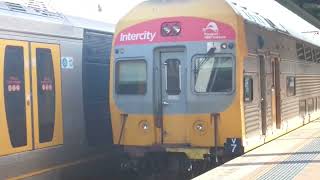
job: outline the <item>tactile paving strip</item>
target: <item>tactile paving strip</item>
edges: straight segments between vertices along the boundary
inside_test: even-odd
[[[320,139],[316,139],[311,142],[303,147],[292,155],[280,163],[258,178],[260,180],[279,180],[292,179],[298,174],[310,163],[319,155],[320,155]]]

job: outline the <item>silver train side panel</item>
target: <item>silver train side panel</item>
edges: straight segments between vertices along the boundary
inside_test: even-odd
[[[61,178],[62,169],[63,165],[66,165],[71,162],[76,162],[84,159],[83,162],[90,161],[90,158],[94,158],[98,154],[110,155],[110,151],[105,148],[98,148],[94,146],[89,146],[88,143],[86,124],[84,116],[83,93],[83,47],[84,31],[83,27],[75,27],[65,19],[59,21],[41,17],[35,17],[24,14],[17,13],[0,10],[0,39],[7,39],[32,42],[36,42],[52,44],[60,44],[60,49],[61,57],[73,57],[74,61],[74,69],[61,69],[62,109],[64,136],[64,141],[63,145],[14,154],[3,156],[0,157],[0,179],[5,179],[14,177],[18,177],[25,174],[32,173],[45,169],[49,169],[49,173],[51,167],[57,167],[62,166],[61,168],[56,168],[53,174],[47,177],[58,179]],[[100,28],[87,26],[86,28],[96,30],[103,30]],[[106,27],[106,30],[110,30],[111,25]],[[37,178],[34,176],[30,176],[28,179]],[[105,143],[101,142],[102,146]]]
[[[275,31],[269,31],[249,22],[246,22],[246,30],[249,55],[244,62],[244,75],[250,75],[253,79],[253,90],[254,98],[252,102],[244,104],[245,125],[246,139],[263,139],[260,102],[261,98],[261,88],[259,64],[259,56],[263,55],[266,67],[266,87],[265,91],[267,91],[267,134],[271,134],[276,133],[276,128],[272,127],[271,106],[271,85],[272,81],[271,64],[271,60],[278,57],[280,61],[280,73],[281,125],[281,130],[288,130],[303,124],[311,119],[319,117],[319,108],[316,103],[320,94],[320,71],[319,73],[320,64],[318,63],[298,60],[296,49],[296,43],[301,41],[292,37],[291,35],[282,33]],[[294,76],[296,79],[296,95],[288,97],[287,92],[287,76]],[[307,105],[309,101],[309,109],[315,109],[315,111],[308,110],[308,107],[302,107],[306,111],[305,115],[301,115],[301,107],[299,109],[299,103],[304,100]],[[259,37],[263,37],[263,47],[259,48]],[[304,43],[314,48],[320,48],[310,44]]]

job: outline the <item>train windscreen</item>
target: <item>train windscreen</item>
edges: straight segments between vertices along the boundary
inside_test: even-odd
[[[233,87],[233,59],[230,57],[196,57],[195,60],[195,73],[194,71],[195,77],[194,75],[195,81],[195,91],[198,93],[202,93],[225,92],[231,92]]]

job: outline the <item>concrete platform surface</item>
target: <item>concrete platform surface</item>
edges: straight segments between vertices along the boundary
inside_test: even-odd
[[[194,180],[213,180],[217,179],[219,180],[226,179],[231,180],[248,179],[271,180],[278,180],[291,179],[300,180],[304,179],[311,180],[320,180],[320,120],[316,120],[302,127],[283,136],[241,156],[198,177]]]

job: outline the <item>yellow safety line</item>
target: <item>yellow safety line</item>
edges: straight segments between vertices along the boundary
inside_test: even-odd
[[[8,178],[5,180],[18,180],[34,176],[38,175],[55,170],[65,168],[71,166],[72,166],[83,163],[95,160],[102,158],[107,157],[107,154],[104,154],[100,155],[90,158],[79,160],[72,162],[64,164],[58,165],[44,169],[33,171],[35,172],[26,173],[28,174],[21,175],[14,177]]]

